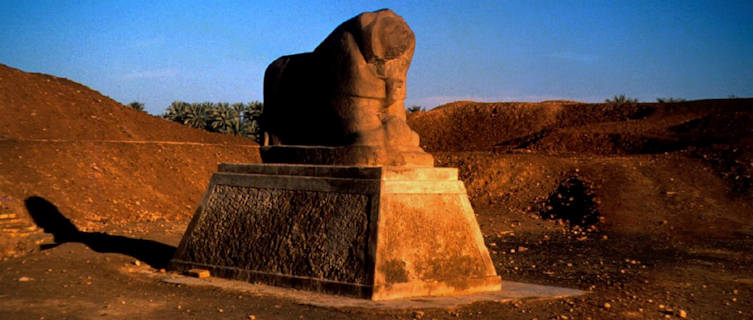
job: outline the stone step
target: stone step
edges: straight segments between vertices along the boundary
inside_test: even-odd
[[[13,219],[17,218],[17,215],[14,213],[0,213],[0,220],[7,219]]]
[[[31,233],[29,234],[28,239],[34,243],[36,245],[38,245],[46,243],[54,243],[54,238],[53,234],[45,233],[41,230],[36,231],[38,232]]]
[[[54,236],[50,234],[45,233],[40,229],[35,230],[37,231],[17,233],[0,233],[0,237],[5,237],[3,238],[9,242],[5,242],[6,246],[0,246],[0,259],[5,259],[11,257],[19,257],[38,250],[41,248],[40,245],[45,244],[54,243]]]
[[[2,226],[14,224],[18,224],[25,223],[26,221],[22,219],[18,218],[11,218],[7,219],[0,219],[0,226]]]
[[[274,164],[241,164],[221,163],[218,168],[219,173],[251,174],[258,175],[283,176],[316,177],[326,178],[347,179],[390,180],[425,181],[452,181],[458,179],[458,168],[412,167],[380,166],[382,167],[356,166],[314,165]]]
[[[17,224],[13,225],[10,225],[0,226],[0,232],[9,233],[13,234],[14,233],[19,233],[30,232],[34,231],[38,229],[38,227],[34,225],[24,224]]]
[[[383,167],[381,179],[388,181],[458,181],[458,168],[444,168],[422,167]]]

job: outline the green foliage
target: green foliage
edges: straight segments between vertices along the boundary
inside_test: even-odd
[[[421,111],[425,110],[424,109],[422,106],[414,105],[409,107],[408,106],[407,111],[410,113]]]
[[[229,134],[240,134],[240,113],[231,108],[227,103],[217,103],[211,110],[209,114],[209,121],[208,123],[211,131]]]
[[[144,108],[144,104],[140,102],[135,101],[128,104],[126,105],[129,107],[135,110],[139,111],[146,112]]]
[[[624,95],[626,94],[619,94],[621,95],[616,95],[611,99],[605,99],[605,102],[609,104],[634,104],[638,102],[638,100],[634,98],[630,98],[626,96]]]
[[[166,109],[166,113],[162,115],[163,118],[183,124],[185,119],[185,115],[186,111],[191,104],[185,102],[179,101],[175,101]]]
[[[657,102],[662,103],[674,103],[687,101],[685,99],[681,98],[674,98],[671,97],[667,98],[657,98]]]
[[[259,144],[263,144],[264,136],[260,120],[263,110],[263,103],[259,101],[253,101],[245,105],[242,114],[242,122],[241,127],[243,135],[253,139]]]
[[[208,102],[203,103],[198,103],[189,105],[184,114],[183,124],[187,125],[194,128],[206,129],[210,110],[212,104]]]
[[[263,141],[263,133],[259,121],[263,108],[262,102],[256,101],[248,103],[235,103],[231,104],[223,102],[217,103],[208,102],[196,103],[189,103],[181,101],[174,101],[166,110],[162,117],[194,128],[198,128],[213,132],[237,135],[242,135],[253,139],[259,143]]]

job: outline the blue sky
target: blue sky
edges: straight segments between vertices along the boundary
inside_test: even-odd
[[[0,63],[31,72],[42,72],[75,80],[123,103],[142,101],[150,113],[161,113],[173,101],[262,101],[263,72],[268,64],[281,55],[311,51],[340,23],[364,11],[391,8],[408,22],[417,37],[416,51],[408,77],[408,105],[432,106],[455,100],[499,101],[539,101],[553,99],[600,101],[620,93],[648,102],[660,97],[700,98],[753,97],[753,1],[443,1],[116,1],[20,1],[0,0]]]

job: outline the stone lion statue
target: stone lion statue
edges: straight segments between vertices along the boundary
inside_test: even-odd
[[[404,20],[389,9],[363,13],[341,24],[312,52],[280,57],[269,65],[265,73],[264,84],[264,108],[262,123],[269,137],[269,144],[273,146],[314,146],[343,147],[337,154],[350,153],[347,163],[360,164],[414,165],[433,165],[433,159],[419,147],[419,136],[407,126],[404,102],[406,95],[406,75],[415,49],[415,36]],[[358,153],[372,154],[361,158]]]

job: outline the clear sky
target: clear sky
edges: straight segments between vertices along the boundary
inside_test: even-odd
[[[364,11],[391,8],[405,19],[416,35],[417,47],[408,77],[408,105],[432,106],[455,100],[499,101],[538,101],[556,99],[599,101],[620,93],[648,102],[662,96],[691,99],[753,96],[753,0],[734,1],[638,1],[534,1],[280,1],[158,1],[154,0],[70,1],[0,0],[0,63],[31,72],[42,72],[75,80],[123,103],[141,101],[151,113],[161,113],[173,100],[230,102],[262,100],[263,73],[267,65],[279,56],[313,50],[338,24]]]

